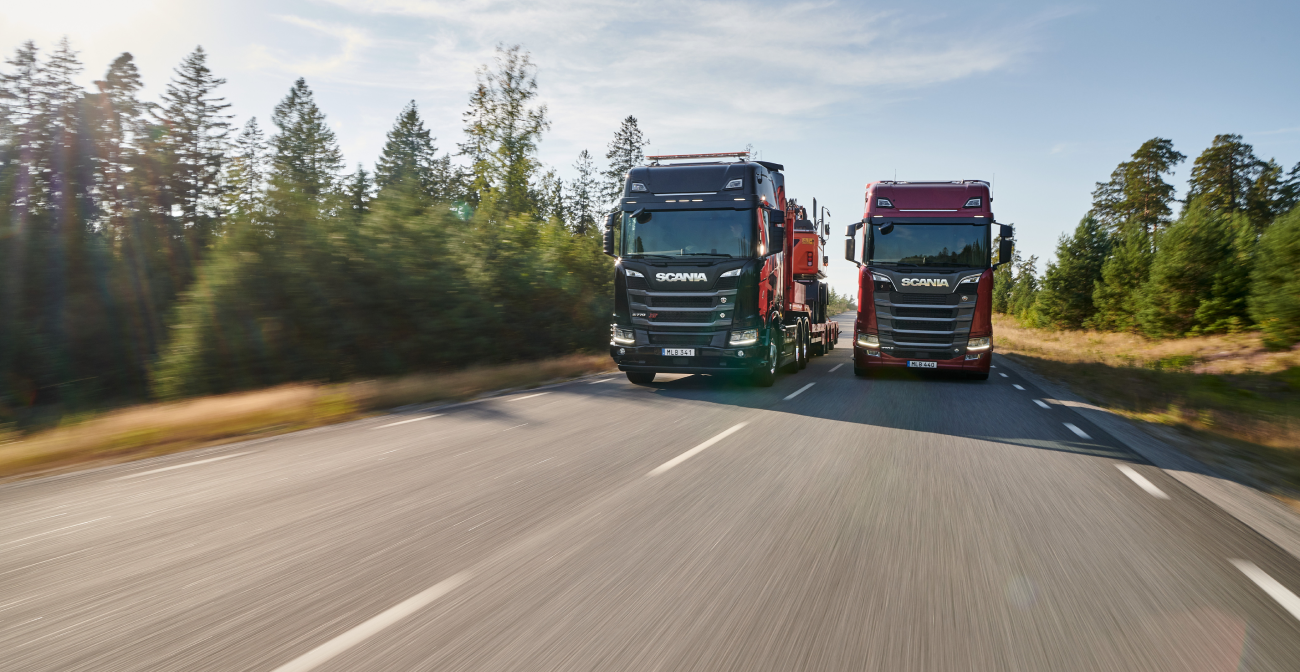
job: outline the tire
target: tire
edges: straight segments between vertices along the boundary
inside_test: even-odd
[[[985,381],[989,378],[989,373],[985,372],[986,373],[970,373],[966,376],[972,380]]]
[[[855,365],[853,369],[854,375],[858,377],[869,377],[869,370],[865,368],[860,368]]]
[[[656,375],[656,372],[631,371],[627,371],[626,376],[631,383],[639,385],[647,385],[653,382]]]
[[[752,384],[758,387],[771,387],[774,383],[776,379],[776,369],[780,350],[777,345],[777,340],[775,336],[769,343],[769,360],[768,364],[751,372],[751,380]]]
[[[806,368],[811,358],[810,349],[810,333],[806,326],[806,322],[804,326],[799,329],[798,346],[796,354],[799,364],[798,368],[801,370]]]

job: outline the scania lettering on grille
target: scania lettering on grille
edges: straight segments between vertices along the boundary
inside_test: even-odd
[[[661,282],[700,281],[706,281],[707,277],[705,273],[657,273],[656,280]]]
[[[943,287],[949,287],[948,279],[939,278],[903,278],[901,282],[902,286],[920,286]]]

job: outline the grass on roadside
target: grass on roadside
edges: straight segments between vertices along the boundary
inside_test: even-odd
[[[996,349],[1049,378],[1066,384],[1093,403],[1129,417],[1179,429],[1188,440],[1180,443],[1201,461],[1228,469],[1276,492],[1300,493],[1300,350],[1269,352],[1254,333],[1150,341],[1134,334],[1055,331],[1022,327],[1010,316],[994,316]]]
[[[492,390],[536,386],[551,381],[612,369],[612,361],[605,355],[574,355],[543,361],[471,368],[442,374],[417,374],[403,377],[331,385],[299,384],[181,401],[136,406],[26,436],[0,434],[0,478],[49,473],[92,464],[103,464],[164,454],[244,438],[283,433],[355,419],[378,410],[413,404],[467,399]]]

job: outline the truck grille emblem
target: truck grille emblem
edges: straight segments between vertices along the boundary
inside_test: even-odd
[[[949,287],[948,280],[943,278],[903,278],[901,282],[902,286],[919,286],[942,287]]]
[[[703,273],[656,273],[656,280],[662,282],[697,281],[707,281],[707,276]]]

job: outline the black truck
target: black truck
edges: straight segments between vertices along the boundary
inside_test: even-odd
[[[759,386],[772,386],[779,368],[794,372],[807,365],[811,327],[807,315],[786,310],[791,289],[783,251],[788,247],[787,215],[782,165],[748,160],[746,152],[721,154],[651,156],[649,165],[632,168],[628,174],[618,208],[605,220],[605,253],[616,258],[615,297],[610,354],[632,383],[650,384],[657,373],[699,373],[744,376]]]

